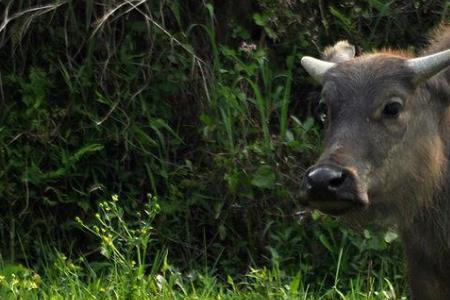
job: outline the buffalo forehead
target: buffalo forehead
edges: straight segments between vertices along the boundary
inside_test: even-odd
[[[341,104],[344,102],[354,102],[351,100],[356,100],[360,102],[362,98],[372,102],[379,95],[384,96],[395,91],[399,93],[407,93],[414,90],[413,78],[414,74],[404,63],[403,59],[395,57],[385,57],[381,55],[380,56],[362,57],[343,63],[339,64],[328,72],[325,77],[324,88],[324,92],[329,96],[330,100],[336,99]]]

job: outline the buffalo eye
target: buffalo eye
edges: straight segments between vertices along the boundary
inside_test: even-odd
[[[319,103],[315,113],[316,117],[319,122],[323,124],[326,123],[327,119],[327,111],[328,109],[326,104],[321,100]]]
[[[386,104],[384,107],[382,112],[384,116],[392,118],[394,118],[398,117],[403,108],[403,104],[399,101],[395,101],[395,100],[391,102]]]

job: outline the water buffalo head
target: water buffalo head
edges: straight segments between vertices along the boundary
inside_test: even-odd
[[[354,57],[354,48],[347,48],[343,50],[336,49],[337,56],[332,61],[322,60],[307,56],[303,57],[301,63],[308,73],[322,85],[320,106],[325,125],[324,149],[317,162],[306,171],[301,188],[301,198],[305,204],[329,214],[339,215],[352,211],[376,207],[387,209],[392,206],[399,210],[426,205],[420,200],[406,199],[426,192],[433,188],[441,175],[445,159],[443,153],[444,144],[440,136],[441,126],[440,115],[448,104],[448,97],[435,97],[440,92],[433,90],[433,81],[440,80],[435,75],[450,64],[450,50],[448,50],[417,58],[412,58],[393,52],[377,53]]]

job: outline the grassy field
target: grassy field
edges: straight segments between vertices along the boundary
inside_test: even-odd
[[[297,199],[299,182],[306,167],[313,162],[321,148],[322,126],[315,116],[319,87],[301,68],[299,62],[303,55],[319,56],[323,47],[345,38],[356,45],[358,53],[382,47],[417,49],[426,43],[426,33],[449,15],[446,1],[342,1],[335,5],[331,1],[251,0],[209,1],[185,0],[146,1],[142,0],[0,0],[0,199],[0,299],[380,299],[403,299],[408,295],[401,248],[397,236],[390,228],[353,230],[339,221],[300,206]]]
[[[164,251],[152,263],[140,265],[134,261],[87,262],[82,258],[71,260],[61,254],[52,255],[37,272],[19,265],[6,264],[2,265],[0,279],[0,295],[2,299],[312,299],[406,299],[406,287],[403,280],[402,272],[388,261],[382,262],[383,268],[379,270],[363,270],[359,273],[342,275],[340,263],[347,258],[341,254],[335,268],[335,274],[329,274],[320,279],[313,272],[290,274],[280,265],[264,268],[250,268],[249,272],[238,276],[228,275],[224,278],[213,274],[210,268],[181,272],[169,263]],[[318,279],[323,282],[317,284]]]
[[[304,282],[300,273],[293,277],[288,276],[279,269],[254,269],[241,279],[237,280],[230,277],[224,281],[204,273],[195,272],[188,274],[181,274],[167,266],[168,270],[159,275],[141,275],[134,273],[128,273],[120,268],[116,269],[107,276],[85,276],[85,272],[92,274],[92,270],[77,266],[61,257],[53,268],[44,270],[44,277],[16,267],[6,266],[5,270],[14,269],[16,276],[5,285],[1,294],[3,299],[309,299],[313,300],[326,299],[408,299],[387,278],[381,279],[374,279],[367,285],[367,278],[362,274],[344,282],[350,286],[342,290],[337,287],[318,287],[314,290]],[[337,276],[335,285],[339,285],[339,280]]]
[[[170,263],[168,249],[160,249],[149,253],[153,246],[153,222],[161,210],[156,198],[152,198],[135,226],[131,226],[123,221],[118,198],[114,196],[111,200],[100,204],[101,212],[97,215],[95,224],[88,226],[81,219],[76,218],[80,226],[97,237],[100,242],[101,259],[91,260],[87,257],[69,258],[51,248],[42,248],[41,253],[45,256],[40,258],[35,270],[20,265],[3,262],[0,266],[0,299],[312,299],[406,299],[406,287],[397,243],[390,245],[396,237],[391,231],[382,236],[372,236],[367,230],[361,245],[356,245],[360,253],[355,252],[355,238],[350,236],[352,232],[342,231],[340,236],[332,232],[324,233],[320,238],[325,247],[329,249],[329,253],[321,253],[329,257],[311,257],[306,261],[296,261],[286,266],[273,248],[269,266],[263,267],[249,266],[247,273],[239,274],[219,274],[214,266],[196,264],[196,268],[182,271]],[[324,273],[312,262],[321,260],[332,261],[332,266]]]

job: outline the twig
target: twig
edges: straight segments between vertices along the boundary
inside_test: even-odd
[[[26,14],[35,12],[46,13],[55,9],[62,5],[67,3],[68,1],[67,0],[56,4],[51,4],[38,7],[34,7],[18,12],[14,14],[10,17],[8,19],[9,7],[9,6],[6,7],[2,24],[0,26],[0,33],[5,30],[5,29],[10,22]]]

